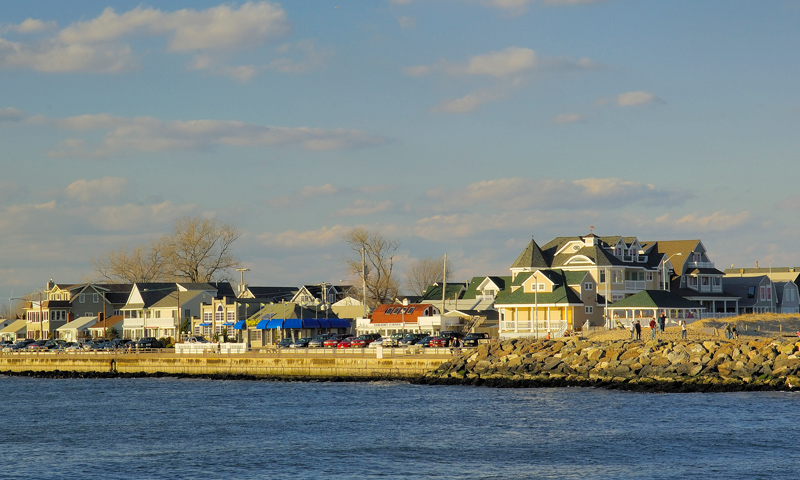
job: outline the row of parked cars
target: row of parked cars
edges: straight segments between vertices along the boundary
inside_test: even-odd
[[[89,340],[81,342],[69,342],[57,339],[53,340],[32,340],[30,339],[22,340],[16,343],[8,342],[4,342],[0,343],[1,352],[22,352],[45,351],[68,352],[91,351],[109,351],[154,348],[163,348],[162,343],[153,337],[144,337],[136,341],[128,339],[115,339],[106,341],[98,340]]]
[[[361,348],[382,346],[387,347],[406,347],[414,345],[422,347],[432,347],[477,346],[481,341],[488,342],[489,336],[485,333],[471,333],[464,336],[458,332],[443,332],[435,336],[423,333],[397,333],[387,337],[383,337],[379,334],[365,334],[357,336],[342,334],[322,334],[315,337],[305,337],[297,339],[285,338],[277,344],[278,348]]]

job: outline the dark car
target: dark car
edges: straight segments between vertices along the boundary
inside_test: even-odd
[[[363,348],[368,346],[373,342],[379,338],[380,338],[380,334],[362,334],[357,337],[351,341],[351,347],[358,347]]]
[[[417,342],[416,341],[415,345],[423,347],[428,347],[432,346],[431,344],[431,340],[432,340],[436,337],[430,336],[425,336]]]
[[[488,333],[482,332],[480,333],[470,333],[465,336],[463,340],[463,346],[468,347],[472,347],[476,346],[480,343],[484,343],[488,342],[489,338]]]
[[[38,340],[28,344],[25,348],[25,349],[30,350],[44,350],[47,348],[45,347],[46,341],[44,340]]]
[[[294,340],[290,338],[285,338],[278,342],[277,347],[280,348],[290,348],[290,347],[294,342]]]
[[[413,334],[408,334],[398,341],[398,346],[410,346],[415,344],[428,335],[416,333],[411,333]]]
[[[143,337],[136,342],[135,345],[136,348],[163,348],[161,342],[154,337]]]
[[[458,332],[450,331],[445,331],[436,336],[434,340],[431,342],[431,346],[439,347],[443,347],[452,346],[454,338],[461,338],[462,334]]]
[[[323,346],[327,348],[336,348],[341,341],[349,336],[345,334],[335,334],[323,342]]]
[[[288,346],[291,348],[306,348],[309,346],[309,342],[313,339],[310,337],[304,337],[296,340],[291,344]]]

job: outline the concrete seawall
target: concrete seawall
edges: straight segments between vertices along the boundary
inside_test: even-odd
[[[433,371],[448,358],[411,355],[380,359],[372,357],[317,356],[215,355],[135,354],[91,355],[73,354],[51,355],[41,354],[37,355],[0,355],[0,373],[13,374],[28,372],[43,374],[58,372],[68,372],[91,375],[161,375],[241,377],[303,379],[352,378],[413,379]]]

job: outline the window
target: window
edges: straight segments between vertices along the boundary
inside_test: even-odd
[[[415,307],[409,307],[406,313],[411,314],[415,309]]]
[[[592,314],[593,312],[593,306],[585,306],[585,313],[588,314]]]
[[[602,270],[598,273],[600,274],[599,277],[600,278],[599,283],[606,283],[606,271],[604,270]]]
[[[93,303],[98,303],[99,301],[99,294],[95,293],[93,295]]]
[[[588,291],[593,290],[593,283],[589,282],[586,282],[584,285],[584,289]]]
[[[653,281],[654,277],[653,272],[646,272],[646,280],[649,281]]]
[[[688,286],[696,288],[698,284],[698,280],[697,277],[691,276],[687,279]]]
[[[85,295],[81,293],[80,295],[79,293],[79,303],[85,303]]]
[[[761,301],[765,300],[766,296],[766,290],[764,286],[760,286],[760,297],[759,297]]]
[[[401,314],[405,314],[407,310],[407,308],[402,308],[400,312]]]
[[[747,297],[750,298],[754,298],[755,296],[755,286],[749,286],[748,289]]]
[[[767,286],[766,289],[766,300],[771,301],[772,299],[772,291],[771,286]]]

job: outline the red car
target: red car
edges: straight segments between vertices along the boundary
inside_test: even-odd
[[[336,347],[339,348],[349,348],[353,346],[352,341],[356,338],[354,337],[349,337],[342,340],[338,343]]]
[[[328,348],[335,348],[338,346],[339,342],[343,340],[348,337],[348,335],[342,334],[335,334],[323,342],[323,347]]]
[[[443,347],[452,346],[452,340],[455,338],[460,338],[460,335],[455,334],[448,332],[447,333],[434,337],[430,342],[430,347]]]
[[[381,336],[377,334],[364,334],[357,337],[351,341],[351,347],[358,347],[363,348],[368,346],[373,342]]]

